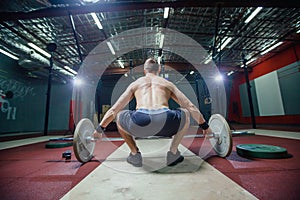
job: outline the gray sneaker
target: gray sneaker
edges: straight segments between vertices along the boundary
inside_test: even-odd
[[[136,167],[142,167],[143,163],[142,165],[142,157],[140,152],[138,152],[134,155],[130,153],[128,157],[127,158],[127,162],[131,164]]]
[[[184,159],[183,155],[182,157],[179,151],[177,150],[176,154],[174,154],[170,151],[167,152],[167,165],[170,166],[174,166],[183,161]]]

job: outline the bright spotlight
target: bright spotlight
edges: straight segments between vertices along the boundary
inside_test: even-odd
[[[81,79],[77,78],[74,79],[74,83],[77,87],[78,86],[82,85],[83,81]]]
[[[223,80],[223,76],[220,74],[216,76],[215,80],[218,81],[222,81]]]

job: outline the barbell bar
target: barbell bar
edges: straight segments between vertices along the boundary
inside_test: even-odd
[[[76,127],[74,134],[73,141],[73,147],[74,153],[78,161],[85,163],[92,159],[95,147],[96,142],[103,139],[97,139],[93,138],[93,134],[95,130],[93,123],[88,118],[84,118],[79,121]],[[212,134],[206,135],[212,146],[217,155],[221,157],[225,157],[229,156],[232,150],[232,137],[231,132],[229,126],[227,122],[223,116],[219,114],[213,114],[210,118],[208,123],[213,132]],[[155,136],[148,138],[155,138]],[[199,137],[200,135],[196,135]]]

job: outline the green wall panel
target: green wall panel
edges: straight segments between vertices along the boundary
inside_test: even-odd
[[[239,85],[240,98],[242,109],[242,114],[244,117],[248,117],[251,116],[249,102],[248,100],[247,87],[246,83]],[[254,113],[255,116],[259,116],[259,113],[257,100],[255,88],[255,84],[254,81],[250,81],[250,85],[251,87],[250,89],[252,98]]]
[[[7,91],[12,91],[15,96],[11,99],[5,99],[0,97],[1,102],[0,117],[0,133],[31,132],[42,132],[44,128],[44,124],[46,104],[47,82],[47,77],[40,79],[28,78],[26,70],[18,65],[17,62],[1,54],[0,55],[0,90]],[[55,82],[53,82],[51,93],[49,121],[49,130],[68,130],[70,103],[72,92],[72,83],[66,84],[62,84]]]
[[[300,114],[300,62],[296,62],[292,64],[278,70],[278,76],[279,82],[282,98],[284,108],[286,115],[291,115]]]

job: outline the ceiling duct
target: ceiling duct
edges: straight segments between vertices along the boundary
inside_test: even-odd
[[[49,60],[37,53],[31,48],[27,47],[27,46],[16,42],[12,40],[8,37],[7,36],[4,40],[6,44],[8,44],[16,49],[25,53],[24,55],[23,53],[23,57],[24,58],[20,57],[20,62],[24,59],[29,59],[37,61],[44,64],[45,66],[49,66]]]
[[[15,42],[9,38],[5,38],[5,43],[9,45],[15,49],[22,52],[23,53],[21,57],[19,59],[18,64],[22,67],[32,72],[37,71],[39,72],[38,75],[43,76],[47,75],[48,77],[48,72],[47,67],[49,67],[50,63],[49,59],[44,57],[35,51],[31,48],[19,43]],[[75,76],[61,67],[60,67],[55,64],[54,63],[53,68],[53,69],[59,72],[70,78],[71,77],[72,78]]]
[[[32,49],[29,53],[29,55],[21,57],[20,58],[18,62],[19,65],[31,71],[32,70],[41,68],[45,68],[45,67],[49,66],[49,63],[43,62],[44,61],[39,59],[39,55],[33,50]]]

